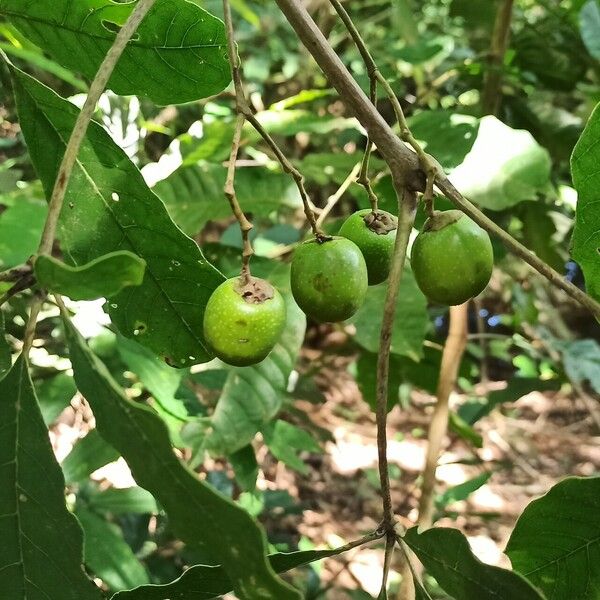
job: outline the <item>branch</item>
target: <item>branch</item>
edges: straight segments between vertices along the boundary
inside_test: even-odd
[[[384,309],[377,366],[377,385],[376,389],[377,407],[376,411],[379,472],[381,484],[383,503],[383,523],[388,528],[393,527],[394,519],[391,497],[387,452],[387,409],[389,358],[391,346],[392,329],[397,305],[398,290],[405,264],[408,242],[415,218],[417,202],[415,193],[406,191],[403,196],[397,189],[399,208],[399,216],[393,257]]]
[[[437,402],[430,423],[425,467],[422,474],[423,480],[419,505],[419,525],[424,528],[429,528],[432,524],[433,518],[436,471],[441,447],[447,430],[449,409],[449,398],[454,388],[462,358],[466,346],[468,327],[467,319],[468,313],[468,302],[464,304],[450,307],[450,322],[447,340],[443,350],[437,394]]]
[[[256,117],[249,105],[244,92],[239,56],[236,49],[231,11],[229,0],[223,0],[224,15],[228,44],[228,48],[235,91],[236,109],[239,115],[243,115],[259,134],[271,149],[275,155],[284,172],[290,174],[294,180],[298,189],[303,203],[305,215],[315,236],[320,239],[327,238],[317,223],[316,218],[311,206],[311,202],[304,184],[304,177],[287,158],[285,154]]]
[[[37,254],[50,254],[55,240],[57,225],[69,181],[82,143],[84,139],[98,101],[104,91],[112,73],[127,44],[134,34],[140,24],[157,0],[139,0],[129,18],[117,35],[112,46],[102,62],[96,75],[90,86],[87,98],[74,126],[59,168],[49,204],[48,213]],[[35,329],[35,323],[39,314],[43,298],[35,301],[31,308],[29,320],[27,325],[23,349],[23,354],[27,354],[31,346]]]
[[[424,191],[426,183],[426,178],[415,153],[411,152],[394,133],[355,81],[340,59],[335,53],[302,4],[296,0],[276,0],[279,7],[317,63],[357,118],[379,150],[389,167],[397,189],[405,185],[409,191]],[[498,226],[458,192],[439,167],[436,174],[436,184],[439,190],[460,209],[488,232],[498,237],[509,250],[521,258],[559,288],[600,318],[600,304],[569,282]]]
[[[490,114],[494,115],[498,113],[502,97],[501,90],[503,75],[502,67],[508,44],[510,35],[510,26],[512,15],[514,0],[502,0],[497,12],[493,31],[490,51],[482,96],[482,106],[484,114]]]

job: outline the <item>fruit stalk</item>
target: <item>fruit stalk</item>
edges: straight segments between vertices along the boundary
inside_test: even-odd
[[[127,45],[143,20],[157,0],[139,0],[128,19],[116,36],[113,44],[101,64],[95,77],[90,86],[86,100],[79,114],[68,142],[59,168],[49,203],[48,213],[37,254],[50,254],[56,237],[56,229],[70,178],[80,149],[97,104],[105,89],[115,67]],[[31,308],[23,345],[23,355],[27,355],[32,344],[35,331],[35,326],[43,301],[41,296],[34,301]]]
[[[389,361],[391,346],[392,329],[396,312],[398,293],[406,259],[408,242],[416,214],[417,200],[416,194],[407,190],[403,191],[397,187],[399,206],[399,214],[394,251],[383,317],[377,366],[377,386],[376,390],[377,408],[376,412],[379,471],[383,503],[383,523],[387,530],[392,530],[394,523],[394,517],[391,496],[387,452],[387,408]]]

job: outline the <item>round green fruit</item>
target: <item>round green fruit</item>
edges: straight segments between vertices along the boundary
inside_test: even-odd
[[[228,364],[235,366],[248,366],[262,361],[274,347],[280,337],[285,325],[286,311],[285,303],[280,293],[265,280],[251,277],[247,285],[239,278],[228,279],[214,290],[207,304],[204,317],[204,336],[218,358]]]
[[[353,242],[343,237],[333,237],[323,240],[311,239],[301,244],[296,248],[291,267],[291,289],[296,302],[304,312],[318,322],[339,322],[350,318],[364,302],[368,284],[367,266],[359,247]]]
[[[492,273],[494,257],[491,243],[488,234],[474,222],[460,211],[452,210],[436,213],[426,221],[422,232],[416,238],[412,248],[411,263],[416,280],[422,292],[431,300],[441,304],[452,305],[459,305],[482,292],[489,282]]]
[[[338,234],[352,241],[360,248],[366,262],[368,273],[368,285],[374,285],[379,284],[387,279],[390,271],[396,235],[397,221],[396,217],[386,211],[366,209],[354,213],[344,222]]]

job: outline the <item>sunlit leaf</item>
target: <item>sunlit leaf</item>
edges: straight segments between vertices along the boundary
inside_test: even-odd
[[[308,472],[308,467],[298,455],[302,451],[315,453],[322,453],[322,450],[311,435],[306,431],[299,428],[283,420],[277,420],[274,424],[270,424],[263,428],[263,436],[266,444],[273,456],[291,468],[305,474]]]
[[[452,183],[468,198],[482,207],[493,210],[503,210],[526,200],[535,200],[537,193],[543,191],[549,183],[551,162],[548,152],[538,144],[529,132],[511,128],[492,116],[486,116],[481,121],[475,142],[463,162],[449,174]]]
[[[581,265],[585,278],[588,292],[596,299],[600,301],[600,229],[597,225],[600,221],[600,146],[597,141],[600,136],[600,105],[598,105],[592,114],[581,137],[574,150],[571,161],[571,168],[574,185],[578,193],[578,200],[575,227],[572,243],[572,250],[573,258]]]
[[[119,453],[101,437],[96,429],[90,431],[87,435],[76,442],[71,451],[61,464],[66,483],[74,483],[85,481],[94,471],[119,458]]]
[[[89,507],[97,512],[106,512],[116,515],[126,514],[130,513],[149,514],[157,514],[159,511],[156,501],[150,492],[142,488],[136,487],[129,488],[112,488],[90,492],[88,499],[88,503]]]

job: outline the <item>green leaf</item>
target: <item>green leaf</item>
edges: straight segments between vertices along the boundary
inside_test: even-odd
[[[460,437],[474,446],[478,448],[483,448],[483,441],[482,437],[472,426],[462,419],[459,415],[454,412],[450,412],[448,425],[449,429],[455,433]]]
[[[121,592],[113,596],[112,600],[211,600],[220,595],[228,592],[233,588],[224,568],[220,566],[197,565],[188,569],[180,578],[166,585],[156,585],[144,586],[134,590]],[[344,548],[332,550],[303,551],[273,554],[268,557],[272,567],[278,574],[297,567],[306,565],[312,562],[340,554]]]
[[[600,61],[600,5],[597,0],[588,0],[580,11],[579,20],[581,36],[586,47],[591,55]]]
[[[298,167],[301,172],[307,179],[315,182],[320,185],[326,185],[332,183],[340,185],[345,181],[354,167],[362,162],[362,155],[358,152],[351,154],[345,152],[331,153],[323,153],[313,152],[308,154],[300,161],[298,161]],[[386,169],[385,163],[373,156],[369,164],[371,173]]]
[[[162,0],[152,8],[127,46],[107,86],[119,95],[142,95],[161,105],[183,103],[216,94],[224,89],[230,82],[230,72],[226,50],[226,40],[223,23],[196,5],[183,0]],[[20,32],[70,70],[82,72],[91,81],[114,41],[117,32],[124,24],[134,8],[134,3],[119,4],[109,0],[83,0],[73,3],[69,0],[56,0],[50,4],[41,2],[24,3],[20,0],[0,0],[0,11]]]
[[[506,550],[514,568],[545,592],[548,598],[571,598],[581,600],[597,600],[600,587],[600,477],[584,478],[570,477],[557,484],[544,496],[530,503],[519,518],[508,543]]]
[[[136,339],[173,365],[181,367],[210,360],[212,355],[203,338],[203,314],[208,297],[224,279],[206,260],[195,243],[181,232],[170,219],[162,203],[147,187],[141,175],[123,152],[99,125],[92,123],[83,144],[67,192],[59,226],[59,237],[65,259],[77,265],[84,264],[98,257],[117,250],[130,250],[147,262],[143,285],[127,288],[112,299],[108,307],[111,318],[122,334]],[[35,167],[44,185],[47,195],[51,193],[58,167],[78,113],[75,107],[20,71],[14,70],[14,81],[21,126]]]
[[[486,484],[492,474],[491,472],[484,472],[479,475],[467,481],[452,487],[447,490],[436,499],[435,504],[439,511],[445,508],[450,504],[467,499],[471,494]]]
[[[35,275],[39,284],[48,291],[64,295],[74,300],[82,301],[113,297],[126,287],[142,285],[146,265],[145,261],[129,251],[116,251],[97,258],[86,264],[79,267],[72,267],[48,255],[38,257],[34,264]]]
[[[492,411],[495,406],[508,402],[513,402],[533,391],[554,390],[558,389],[561,384],[557,381],[543,381],[538,378],[513,377],[507,383],[505,389],[490,391],[486,398],[481,398],[469,400],[459,407],[458,416],[467,423],[472,425]]]
[[[0,589],[4,598],[44,598],[48,600],[101,600],[102,594],[85,575],[82,566],[82,533],[76,519],[66,508],[64,494],[64,480],[53,451],[37,402],[25,359],[21,356],[0,384],[0,467],[0,538],[2,542],[0,552]]]
[[[5,330],[4,314],[0,310],[0,380],[7,374],[11,367],[12,362],[11,349],[6,339]]]
[[[113,591],[128,589],[150,583],[148,574],[142,563],[138,560],[130,547],[123,538],[120,529],[82,506],[77,506],[76,515],[80,522],[85,534],[84,543],[85,565]]]
[[[38,396],[41,411],[45,424],[48,426],[52,425],[71,401],[76,394],[77,390],[73,377],[65,373],[60,373],[48,379],[36,381],[35,385],[37,398]]]
[[[413,134],[418,140],[425,142],[424,147],[427,153],[433,155],[444,169],[453,169],[462,163],[466,155],[470,152],[477,137],[480,122],[472,116],[456,114],[452,111],[439,110],[435,111],[427,110],[410,117],[409,125]]]
[[[411,270],[407,268],[403,274],[392,336],[391,350],[393,354],[409,357],[418,361],[423,354],[422,345],[429,322],[427,310],[427,301],[417,285]],[[355,341],[373,354],[378,352],[383,310],[387,289],[387,283],[369,288],[365,302],[351,321],[356,327]]]
[[[85,481],[93,472],[109,463],[115,461],[120,457],[119,453],[102,438],[96,429],[94,429],[76,443],[61,465],[66,483],[75,483]]]
[[[556,225],[549,213],[550,207],[538,202],[523,202],[520,207],[520,214],[523,224],[523,236],[525,245],[530,249],[534,251],[537,256],[554,268],[559,271],[563,270],[565,261],[557,249],[557,243],[553,238],[556,233]]]
[[[304,338],[306,323],[305,317],[290,296],[286,293],[287,317],[286,326],[281,339],[267,358],[255,366],[232,369],[211,420],[212,429],[204,440],[206,449],[218,455],[229,455],[247,445],[254,437],[279,411],[286,394],[289,378],[294,366]]]
[[[445,592],[461,600],[543,600],[543,596],[525,579],[517,573],[483,563],[472,553],[467,540],[462,533],[455,529],[445,528],[432,528],[419,535],[417,526],[407,531],[403,539],[414,552],[430,574],[434,577]]]
[[[254,449],[250,444],[228,456],[228,459],[234,471],[235,478],[239,486],[245,491],[254,491],[256,487],[256,483],[259,469]]]
[[[283,420],[278,420],[273,424],[267,425],[263,430],[264,439],[267,446],[274,457],[293,469],[303,474],[309,473],[306,465],[297,454],[302,451],[317,453],[323,452],[312,436],[307,432]]]
[[[88,498],[88,504],[91,509],[97,512],[107,512],[115,515],[119,515],[132,513],[143,514],[157,514],[159,509],[155,499],[146,489],[136,487],[122,489],[114,488],[110,488],[105,490],[91,492]]]
[[[172,218],[186,233],[193,235],[201,231],[209,220],[217,220],[231,217],[231,209],[223,191],[227,172],[226,168],[218,164],[205,163],[198,165],[181,167],[170,176],[156,185],[153,189],[165,204]],[[298,191],[292,179],[286,174],[270,172],[263,167],[258,168],[250,167],[237,169],[235,181],[238,200],[243,210],[256,216],[266,216],[281,209],[298,207],[300,200]],[[230,149],[232,139],[228,139],[228,146]]]
[[[600,345],[597,341],[590,339],[585,339],[561,344],[565,370],[569,378],[576,383],[581,383],[588,381],[596,393],[600,393]]]
[[[535,200],[537,193],[544,190],[549,182],[551,163],[548,152],[538,144],[529,132],[511,128],[492,116],[487,116],[481,119],[477,137],[469,153],[458,167],[452,171],[450,178],[455,186],[467,197],[484,208],[492,210],[503,210],[526,200]]]
[[[190,544],[201,544],[218,561],[223,563],[238,595],[249,600],[262,600],[268,598],[280,600],[298,600],[299,595],[275,576],[266,561],[264,535],[253,520],[238,506],[203,482],[174,455],[166,426],[151,408],[128,400],[112,378],[106,368],[91,351],[69,321],[65,324],[76,383],[92,408],[100,434],[119,451],[128,463],[136,482],[154,495],[168,514],[172,527],[183,541]]]
[[[356,364],[356,369],[355,378],[361,392],[363,398],[369,405],[374,413],[376,412],[376,393],[377,371],[377,355],[369,352],[361,352],[360,356]],[[390,411],[398,404],[399,396],[399,387],[403,381],[402,362],[399,357],[392,355],[390,361],[388,388],[387,410]]]
[[[588,293],[600,301],[600,230],[597,225],[600,220],[600,147],[597,142],[600,135],[600,105],[598,105],[592,114],[574,150],[571,160],[571,168],[574,186],[578,193],[578,199],[575,226],[572,243],[572,253],[574,260],[578,262],[582,269],[585,277]]]
[[[30,198],[23,194],[15,194],[15,203],[0,214],[0,268],[5,269],[10,268],[26,262],[37,250],[41,234],[47,214],[47,206],[43,201]]]

